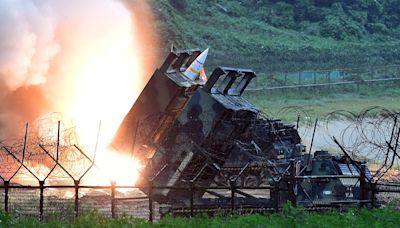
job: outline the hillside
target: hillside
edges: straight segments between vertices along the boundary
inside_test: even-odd
[[[166,52],[169,48],[171,43],[180,48],[193,47],[205,48],[210,46],[212,53],[208,62],[211,69],[218,64],[226,64],[237,67],[249,67],[259,72],[338,68],[398,63],[400,54],[400,2],[396,0],[262,0],[221,0],[205,1],[183,0],[158,0],[153,2],[158,21],[158,26]]]

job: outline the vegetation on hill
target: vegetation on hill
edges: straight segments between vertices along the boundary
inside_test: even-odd
[[[197,47],[203,48],[210,47],[212,52],[208,63],[209,68],[213,69],[215,65],[228,65],[238,67],[252,68],[258,72],[279,71],[294,71],[308,69],[321,69],[351,67],[358,67],[374,64],[398,63],[400,51],[400,2],[395,0],[232,0],[195,1],[191,0],[159,0],[154,2],[154,7],[158,20],[158,26],[166,51],[173,42],[178,48]]]

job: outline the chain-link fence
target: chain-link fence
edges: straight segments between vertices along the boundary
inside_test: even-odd
[[[381,86],[400,86],[400,65],[387,65],[385,66],[375,66],[360,68],[351,68],[331,70],[315,70],[296,72],[274,72],[263,75],[259,75],[250,86],[247,90],[251,93],[262,93],[275,94],[287,93],[291,91],[302,93],[308,92],[318,94],[322,92],[344,91],[349,92],[358,92],[362,91],[366,88]]]

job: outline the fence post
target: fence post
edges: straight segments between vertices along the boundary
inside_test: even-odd
[[[397,73],[396,77],[400,77],[400,64],[397,68]]]
[[[193,217],[194,215],[194,185],[193,181],[188,182],[190,183],[190,216]]]
[[[371,204],[373,204],[370,206],[375,207],[377,206],[375,206],[376,204],[376,197],[377,191],[376,187],[377,189],[377,184],[376,182],[374,183],[373,184],[371,180],[369,183],[372,189],[371,190],[371,196],[372,200]]]
[[[346,81],[345,77],[346,75],[345,71],[341,72],[339,71],[341,70],[338,70],[339,74],[342,74],[342,81],[345,82]]]
[[[114,180],[112,181],[111,182],[111,212],[112,218],[115,218],[115,189],[116,181]]]
[[[342,83],[343,81],[342,88],[343,92],[346,92],[345,75],[342,71],[341,73],[339,69],[338,71],[339,77],[342,76]]]
[[[301,85],[301,71],[299,71],[298,74],[298,84]]]
[[[386,64],[384,68],[384,78],[389,78],[388,73],[388,65]],[[377,82],[380,83],[380,86],[383,86],[381,85],[385,86],[388,84],[384,82],[386,81],[381,81],[383,82]]]
[[[360,207],[364,207],[365,205],[365,203],[363,202],[365,199],[366,198],[365,195],[366,192],[365,191],[366,186],[365,177],[365,171],[364,166],[361,166],[360,173],[360,202],[361,200],[360,205]]]
[[[296,197],[295,193],[296,181],[295,177],[296,173],[295,164],[295,160],[290,160],[290,166],[289,173],[290,171],[288,191],[289,200],[294,208],[295,206],[296,208]]]
[[[314,94],[315,96],[316,92],[317,87],[316,89],[317,79],[317,74],[315,70],[314,70],[313,74],[314,78],[314,84],[313,89]]]
[[[331,73],[329,70],[328,75],[328,84],[329,82],[328,87],[329,95],[331,92],[332,87],[330,83],[331,83]]]
[[[4,202],[4,208],[5,212],[8,212],[8,208],[9,194],[8,196],[9,191],[9,187],[10,181],[4,181],[4,191],[5,195]]]
[[[288,72],[285,72],[284,75],[284,85],[286,88],[287,84]],[[288,90],[289,89],[285,88],[283,90],[284,94],[287,94]]]
[[[46,182],[42,181],[39,181],[40,193],[40,202],[39,206],[40,214],[40,220],[43,220],[43,210],[44,194],[44,183]]]
[[[274,188],[273,187],[271,196],[273,197],[274,210],[277,212],[279,211],[279,196],[280,198],[279,192],[280,188],[279,190],[279,182],[276,182]]]
[[[388,78],[388,68],[387,63],[384,68],[384,78]]]
[[[369,88],[372,88],[373,86],[373,81],[370,81],[368,84]],[[372,74],[371,73],[370,80],[372,80],[376,77],[374,76],[376,75]],[[379,75],[380,74],[376,72],[378,71],[373,71],[376,73]],[[359,75],[362,73],[358,73]]]
[[[298,85],[300,86],[301,84],[301,72],[299,72],[298,75]],[[301,88],[302,87],[298,87],[299,96],[303,95],[302,94],[302,92]]]
[[[153,185],[153,181],[150,181],[149,186],[149,191],[148,195],[149,199],[149,221],[152,222],[153,220],[153,201],[152,197]]]
[[[75,195],[74,208],[75,217],[77,217],[79,214],[79,187],[80,181],[78,180],[74,180]]]
[[[230,180],[229,183],[230,183],[231,197],[231,208],[232,214],[235,209],[235,182],[234,180]]]

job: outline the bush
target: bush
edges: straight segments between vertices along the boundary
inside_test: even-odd
[[[386,24],[378,23],[369,23],[367,24],[366,25],[366,29],[371,33],[390,34],[389,33],[389,29],[384,25]]]
[[[185,10],[187,6],[186,0],[169,0],[170,4],[175,8],[180,11],[185,11]]]
[[[321,31],[320,29],[320,34],[325,37],[331,37],[335,39],[343,40],[345,37],[345,35],[343,31],[343,27],[339,18],[334,16],[328,16],[325,21],[321,22],[320,25]]]

